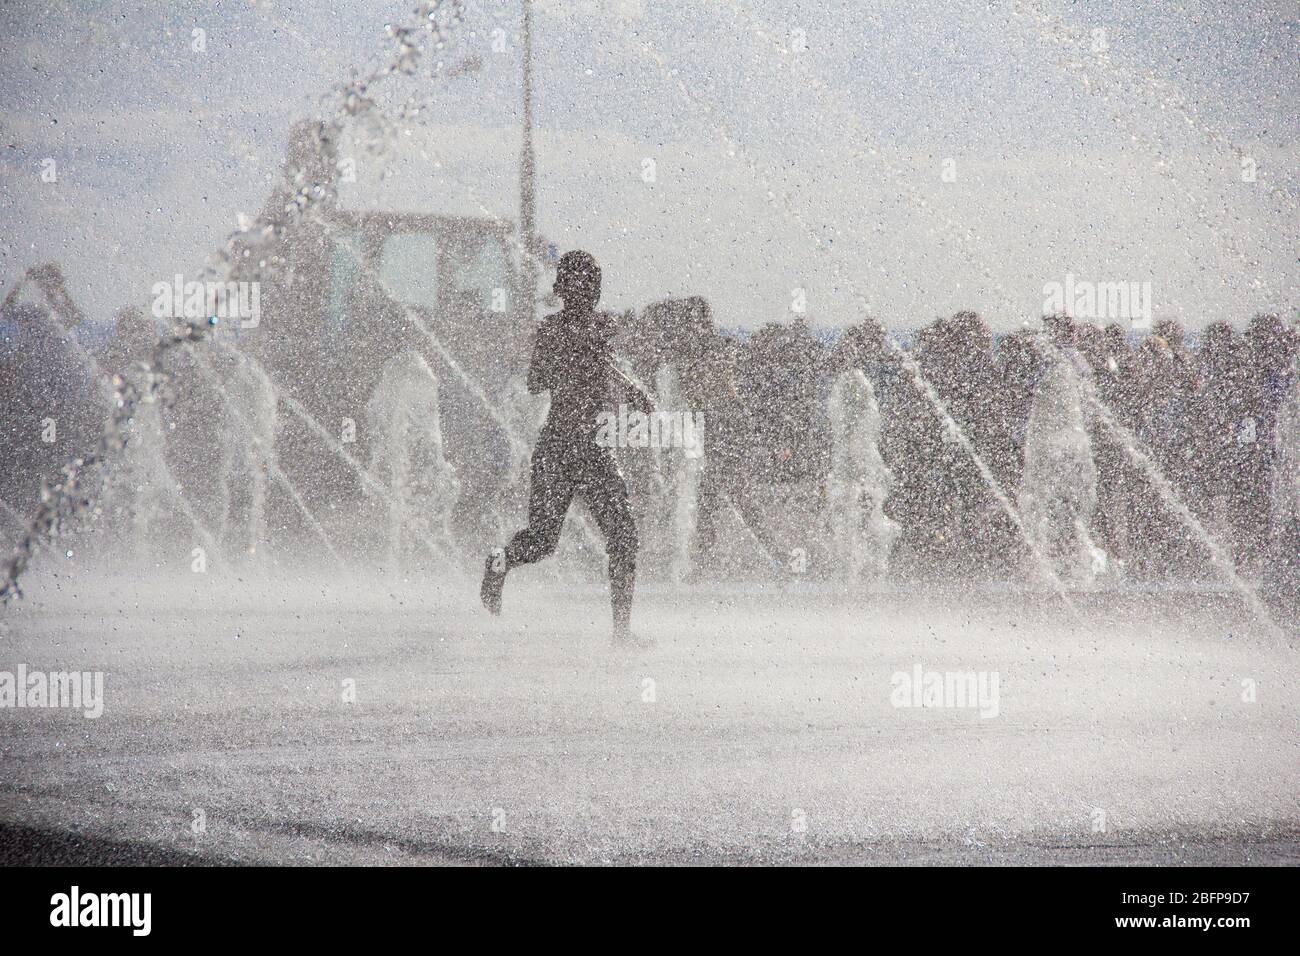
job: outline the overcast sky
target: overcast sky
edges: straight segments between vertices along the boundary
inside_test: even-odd
[[[739,0],[537,0],[535,22],[539,230],[562,248],[587,247],[606,267],[606,306],[639,306],[664,295],[704,294],[725,326],[790,319],[793,289],[804,289],[812,321],[844,325],[868,308],[887,324],[906,328],[969,307],[1006,329],[1038,316],[1050,280],[1149,281],[1156,315],[1180,316],[1192,326],[1267,309],[1294,316],[1298,296],[1300,35],[1295,1],[1027,3],[899,0],[834,3]],[[88,316],[104,322],[123,304],[148,304],[152,283],[196,270],[243,213],[257,213],[281,162],[289,123],[325,110],[332,85],[385,55],[384,22],[406,20],[410,2],[92,2],[0,3],[0,280],[6,290],[30,264],[59,261]],[[518,2],[468,2],[465,24],[441,56],[452,63],[479,56],[479,71],[452,79],[409,78],[393,84],[385,105],[416,95],[429,103],[413,128],[398,123],[385,157],[347,143],[361,180],[343,195],[349,205],[516,217],[520,58]],[[41,179],[45,159],[54,159],[57,182]],[[195,29],[204,30],[205,51],[192,50]]]

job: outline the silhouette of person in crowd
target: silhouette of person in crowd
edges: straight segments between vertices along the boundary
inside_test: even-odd
[[[104,421],[94,371],[86,352],[77,346],[80,321],[41,305],[27,302],[4,305],[0,318],[12,331],[0,331],[0,394],[5,398],[0,404],[0,500],[24,518],[40,499],[40,489],[46,480],[56,479],[67,460],[90,453]],[[11,523],[15,515],[0,509]]]
[[[614,318],[594,310],[601,294],[601,272],[591,254],[572,250],[560,258],[553,290],[563,302],[562,310],[545,318],[538,329],[528,375],[528,388],[533,394],[550,391],[550,410],[532,455],[528,526],[515,534],[505,549],[498,549],[488,556],[480,594],[484,607],[499,615],[505,578],[510,569],[541,560],[556,550],[566,513],[575,495],[583,495],[606,541],[615,645],[642,647],[650,643],[634,638],[629,629],[638,541],[626,485],[611,448],[597,443],[598,414],[608,406],[614,389],[622,390],[629,404],[649,415],[651,403],[613,364]]]

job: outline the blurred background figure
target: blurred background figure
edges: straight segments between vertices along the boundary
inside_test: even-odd
[[[34,269],[11,290],[0,309],[0,394],[5,398],[0,404],[0,499],[24,520],[35,510],[43,482],[58,476],[68,461],[85,455],[95,446],[103,421],[103,406],[93,358],[78,339],[84,318],[64,292],[61,275],[54,265]],[[42,294],[44,301],[24,300],[23,291],[30,285]],[[7,510],[9,524],[15,520]]]
[[[761,450],[756,463],[758,479],[765,482],[780,483],[822,480],[829,469],[830,449],[829,428],[824,411],[829,352],[812,334],[807,321],[801,318],[790,324],[769,323],[757,331],[745,344],[738,386],[753,414],[756,441]]]
[[[1256,315],[1250,322],[1244,334],[1247,371],[1245,385],[1245,414],[1238,432],[1244,498],[1239,509],[1239,530],[1243,561],[1250,567],[1259,569],[1267,550],[1270,520],[1269,504],[1277,455],[1276,434],[1279,412],[1285,398],[1295,356],[1300,349],[1295,332],[1286,328],[1276,315]]]
[[[1248,523],[1243,509],[1249,502],[1247,447],[1241,440],[1249,412],[1247,387],[1251,378],[1248,349],[1242,337],[1227,322],[1215,322],[1204,329],[1197,355],[1200,389],[1191,410],[1190,439],[1194,477],[1197,485],[1193,505],[1210,530],[1238,562],[1245,556],[1242,533]]]
[[[907,398],[898,403],[898,414],[885,418],[886,462],[894,469],[896,485],[886,510],[903,528],[896,554],[896,564],[916,574],[984,578],[1005,573],[1020,555],[1007,547],[1020,538],[970,456],[943,422],[917,383],[904,379]],[[914,352],[918,366],[955,423],[994,474],[1013,469],[1016,453],[993,354],[992,332],[975,313],[965,312],[935,322],[920,332]]]

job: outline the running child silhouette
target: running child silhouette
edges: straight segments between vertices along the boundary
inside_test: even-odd
[[[591,254],[572,250],[560,258],[553,290],[564,301],[562,310],[543,319],[537,333],[528,376],[528,389],[534,394],[549,390],[552,404],[532,456],[528,527],[516,533],[504,549],[498,548],[487,559],[480,595],[490,613],[500,614],[505,576],[514,567],[539,561],[555,551],[566,514],[575,495],[583,495],[606,541],[613,619],[613,640],[616,645],[642,647],[649,644],[632,636],[630,628],[638,538],[625,483],[611,449],[596,443],[598,416],[606,408],[616,387],[630,404],[647,414],[652,410],[648,397],[613,365],[613,317],[594,311],[601,293],[601,271]]]

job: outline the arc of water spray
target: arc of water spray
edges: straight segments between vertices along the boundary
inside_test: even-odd
[[[1160,109],[1176,114],[1185,126],[1195,130],[1206,142],[1230,152],[1238,159],[1248,156],[1247,150],[1220,131],[1201,122],[1177,92],[1172,82],[1158,78],[1150,71],[1145,75],[1137,74],[1115,63],[1103,54],[1096,58],[1112,75],[1111,80],[1118,85],[1127,83],[1133,86],[1143,85],[1160,99]],[[1071,26],[1047,13],[1036,0],[1014,0],[1010,11],[1018,20],[1026,12],[1042,39],[1056,46],[1077,45],[1076,32]],[[1291,213],[1297,210],[1297,204],[1283,190],[1275,188],[1270,191],[1270,196],[1281,201]],[[1063,68],[1070,72],[1077,72],[1087,80],[1088,75],[1082,61],[1069,63]],[[1169,93],[1162,95],[1161,87]]]
[[[120,377],[114,377],[114,398],[105,427],[92,453],[66,463],[60,479],[48,487],[15,547],[0,586],[0,606],[7,606],[21,594],[20,581],[39,546],[58,537],[63,522],[88,506],[86,479],[126,446],[129,439],[124,430],[140,400],[157,396],[167,356],[179,346],[207,339],[214,327],[212,323],[178,325],[157,340],[144,367],[147,373],[145,392]],[[436,15],[443,5],[441,0],[422,0],[414,11],[410,26],[389,26],[389,34],[397,43],[397,50],[384,65],[361,77],[355,77],[336,88],[338,104],[328,126],[336,134],[342,129],[345,119],[364,114],[376,105],[370,94],[373,85],[397,75],[410,75],[423,51],[419,48],[421,33],[431,34],[441,46],[463,17],[464,7],[458,0],[450,4],[450,17],[442,24]],[[205,267],[201,275],[227,278],[238,253],[237,242],[243,238],[265,239],[281,233],[323,197],[322,190],[302,184],[281,211],[283,219],[260,218],[253,226],[230,233],[214,264]]]
[[[913,356],[886,335],[885,341],[939,418],[946,432],[951,435],[976,466],[978,472],[999,506],[1009,517],[1042,574],[1051,584],[1059,599],[1077,621],[1082,621],[1082,616],[1054,568],[1027,533],[1018,511],[964,431],[948,411],[937,391],[926,378]],[[742,159],[752,177],[764,190],[769,204],[778,205],[806,233],[820,253],[826,255],[836,275],[865,308],[868,304],[851,278],[844,273],[832,249],[793,206],[787,194],[776,192],[745,149],[732,135],[724,122],[716,118],[714,110],[691,92],[678,75],[669,73],[662,58],[651,44],[647,42],[641,46],[660,68],[664,75],[670,77],[685,99],[712,122],[714,131],[732,154]]]
[[[1169,164],[1156,148],[1145,141],[1138,130],[1127,129],[1133,136],[1147,144],[1159,161],[1157,170],[1176,185],[1191,204],[1198,221],[1205,225],[1222,247],[1255,272],[1253,283],[1267,294],[1270,286],[1259,272],[1261,263],[1248,257],[1232,239],[1215,226],[1206,213],[1201,202],[1176,179]],[[840,92],[823,81],[776,39],[777,32],[745,10],[735,0],[731,0],[730,7],[736,16],[748,20],[754,32],[774,47],[785,62],[827,100],[840,103]],[[933,217],[938,218],[952,240],[962,247],[967,236],[977,236],[972,229],[962,230],[959,223],[939,213],[909,179],[903,169],[890,162],[881,150],[869,146],[866,153],[885,166],[903,188],[913,203]],[[1068,30],[1028,0],[1018,0],[1013,11],[1018,18],[1026,9],[1040,28],[1040,33],[1046,40],[1059,46],[1068,41]],[[1203,129],[1181,106],[1181,101],[1162,101],[1162,109],[1177,107],[1185,123],[1210,140],[1240,152],[1239,148],[1211,130]],[[983,277],[991,281],[1015,315],[1018,309],[995,278],[989,266],[968,253],[966,260],[979,269]],[[841,113],[856,125],[857,115],[852,108],[840,105]],[[1067,72],[1083,70],[1080,64],[1071,62],[1064,65]],[[1123,74],[1124,70],[1108,62],[1111,71]],[[1111,116],[1118,126],[1122,122],[1118,115]],[[865,140],[865,132],[860,127],[856,130]],[[856,141],[852,153],[857,154]]]
[[[507,439],[513,451],[527,456],[531,451],[530,446],[517,435],[513,427],[493,404],[479,382],[460,363],[453,354],[417,312],[402,301],[375,269],[363,260],[350,243],[341,242],[337,244],[351,255],[361,271],[393,302],[402,310],[404,316],[421,333],[469,392],[483,407]],[[576,513],[571,516],[593,547],[601,544],[586,517]],[[315,220],[332,239],[337,232],[332,225],[316,216]]]
[[[770,542],[765,541],[765,533],[760,531],[745,516],[728,494],[726,498],[731,511],[744,529],[773,564],[780,565],[781,561],[776,555]],[[469,183],[457,182],[457,188],[470,198],[485,217],[510,231],[513,226],[510,222],[494,213],[485,205]],[[519,255],[531,259],[540,275],[544,265],[534,249],[530,249],[517,234],[514,244]],[[584,516],[575,513],[570,516],[594,545],[599,540]],[[628,369],[615,367],[615,372],[629,378],[635,386],[648,395],[653,395],[653,390],[635,378]],[[347,250],[360,262],[350,245]],[[663,480],[661,476],[657,479],[662,490]],[[418,315],[413,315],[412,322],[419,321]],[[522,449],[527,453],[528,449],[525,444]],[[327,229],[329,224],[322,223]],[[415,125],[408,123],[408,127]]]
[[[522,450],[526,457],[530,448],[513,434],[513,429],[498,416],[480,386],[450,358],[447,349],[414,311],[404,307],[407,316],[444,357],[502,428],[516,451]],[[513,224],[490,210],[478,195],[471,184],[457,181],[457,188],[471,199],[485,218],[502,227],[506,233],[515,235],[514,246],[520,257],[529,259],[539,275],[544,271],[544,265],[534,249],[524,242],[521,233],[513,228]],[[753,527],[733,501],[728,498],[728,503],[741,524],[774,564],[780,563],[763,539],[763,535]],[[363,262],[349,243],[340,243],[361,267],[392,299],[397,300],[376,272]],[[574,521],[593,545],[599,544],[599,540],[585,516],[575,512],[569,519]],[[649,396],[654,392],[633,377],[633,384]],[[318,224],[332,233],[333,226],[317,217]],[[614,367],[614,372],[628,378],[630,370]],[[418,124],[405,122],[404,127],[410,129]]]
[[[1252,614],[1277,637],[1282,633],[1253,589],[1241,579],[1223,548],[1215,541],[1181,500],[1168,480],[1159,472],[1150,456],[1141,451],[1139,441],[1109,410],[1094,389],[1084,391],[1086,396],[1099,413],[1099,419],[1119,437],[1126,452],[1146,473],[1166,504],[1196,535],[1230,583],[1245,601]],[[1013,301],[987,264],[979,259],[954,221],[944,216],[941,225],[947,228],[950,237],[965,256],[993,285],[1005,304],[1015,309]],[[876,149],[869,153],[881,161],[903,186],[907,194],[922,211],[934,216],[938,214],[901,169],[893,165]],[[796,60],[773,37],[771,30],[760,23],[756,32],[771,43],[795,69]],[[806,79],[831,100],[835,100],[834,91],[799,63]],[[1055,346],[1042,341],[1041,335],[1030,338],[1040,355],[1049,348],[1054,356],[1060,358]],[[828,252],[817,233],[798,219],[818,247]],[[856,114],[850,109],[841,107],[841,111],[856,125]],[[901,355],[907,354],[886,336],[888,346]],[[752,175],[758,176],[753,162],[746,157]],[[733,11],[742,15],[749,16],[733,3]],[[797,217],[786,196],[786,209]],[[684,85],[677,79],[678,87],[687,95]],[[843,273],[835,264],[836,274],[843,278]],[[732,147],[740,152],[739,144]],[[704,109],[712,113],[705,103]]]
[[[777,554],[777,548],[766,532],[755,527],[758,523],[749,521],[729,491],[723,491],[723,495],[734,516],[738,519],[744,529],[758,546],[759,550],[764,553],[773,567],[783,567],[783,561]]]
[[[89,507],[89,492],[86,487],[86,478],[102,468],[129,443],[129,438],[124,431],[140,401],[156,396],[158,388],[156,370],[160,369],[168,352],[185,342],[203,337],[207,332],[200,326],[184,326],[158,340],[146,365],[150,372],[147,391],[143,392],[119,376],[114,379],[115,396],[113,406],[95,448],[87,456],[74,458],[63,467],[60,479],[45,486],[41,501],[15,546],[0,586],[0,606],[7,606],[22,593],[20,582],[31,560],[41,546],[57,538],[65,521]]]
[[[482,388],[454,359],[449,350],[427,326],[419,315],[397,299],[374,270],[360,259],[349,243],[341,244],[373,282],[386,292],[405,312],[406,316],[429,341],[481,404],[486,408],[493,419],[502,429],[514,452],[527,460],[532,447],[517,435],[512,427],[502,419]],[[544,265],[534,249],[529,248],[511,222],[491,211],[469,183],[457,182],[457,188],[471,199],[485,218],[502,227],[506,234],[514,234],[513,246],[520,257],[531,259],[538,275],[543,273]],[[576,508],[566,519],[575,524],[593,547],[600,546],[600,539],[586,516]],[[333,235],[333,226],[317,217],[320,226]],[[404,122],[403,127],[409,129],[418,124]]]
[[[345,563],[334,547],[328,534],[308,508],[293,483],[279,466],[274,455],[274,449],[267,447],[242,411],[228,396],[219,375],[207,360],[192,344],[187,344],[186,349],[223,401],[225,409],[234,414],[244,427],[250,441],[261,450],[268,470],[272,478],[282,485],[296,507],[322,542],[334,561],[341,567],[346,567]]]
[[[1172,158],[1166,155],[1140,124],[1124,123],[1122,110],[1110,110],[1110,118],[1120,132],[1144,145],[1156,159],[1155,170],[1178,190],[1189,203],[1196,220],[1206,227],[1221,247],[1250,270],[1252,284],[1267,295],[1272,293],[1271,287],[1266,278],[1267,271],[1258,259],[1252,259],[1232,235],[1218,228],[1206,211],[1204,203],[1176,175]],[[1029,0],[1020,0],[1012,9],[1018,19],[1022,12],[1028,12],[1042,39],[1058,49],[1074,43],[1070,28],[1052,18]],[[1162,100],[1161,109],[1179,113],[1185,124],[1201,133],[1210,143],[1229,147],[1241,158],[1247,154],[1216,132],[1201,128],[1184,108],[1177,96]],[[1085,89],[1091,92],[1091,75],[1082,61],[1072,60],[1063,52],[1064,61],[1059,64],[1066,73],[1079,76]],[[1117,88],[1123,89],[1122,81],[1127,80],[1127,71],[1112,62],[1103,54],[1097,57],[1118,80],[1111,78]],[[1283,201],[1289,212],[1295,212],[1295,205],[1281,190],[1275,189],[1272,194]]]
[[[514,451],[528,452],[529,446],[516,435],[512,427],[493,404],[481,385],[460,363],[447,347],[415,310],[401,300],[377,271],[362,259],[351,243],[337,242],[338,246],[352,256],[360,271],[396,305],[402,310],[404,317],[410,321],[475,399],[486,411],[505,436]],[[313,216],[310,221],[320,225],[331,239],[335,239],[338,233],[334,226],[318,216]]]
[[[323,541],[331,556],[342,566],[343,562],[319,523],[306,507],[296,489],[272,458],[268,457],[267,462],[272,475],[284,485],[294,503]],[[166,486],[169,494],[179,505],[183,513],[211,549],[218,549],[215,538],[197,516],[179,489],[179,484],[164,458],[160,463],[165,470]],[[97,379],[111,382],[111,378],[96,358],[82,345],[73,332],[58,325],[50,314],[42,309],[39,314],[44,321],[66,337],[82,361]],[[197,351],[191,341],[182,345],[193,357],[212,382],[219,385],[219,380],[211,366]],[[248,424],[241,411],[234,406],[222,387],[215,390],[222,397],[225,407],[233,411],[243,424]],[[70,299],[66,302],[51,303],[58,309],[65,312],[71,304]],[[250,437],[259,447],[264,444],[249,428]],[[6,503],[5,508],[25,528],[25,524]],[[142,373],[150,375],[155,372],[142,362]],[[41,286],[42,292],[48,296],[48,290]]]
[[[1118,421],[1097,393],[1094,379],[1089,375],[1083,377],[1085,394],[1102,424],[1117,438],[1126,455],[1147,477],[1156,487],[1160,495],[1182,523],[1192,530],[1208,553],[1212,563],[1246,602],[1252,614],[1269,629],[1275,638],[1282,639],[1284,635],[1255,589],[1241,578],[1230,556],[1201,523],[1192,510],[1183,502],[1170,481],[1157,466],[1151,453],[1143,447],[1136,435]],[[1055,344],[1044,341],[1043,346],[1049,350],[1054,361],[1068,361]]]
[[[1134,435],[1117,420],[1095,392],[1095,388],[1084,392],[1098,411],[1100,420],[1122,439],[1121,443],[1129,455],[1146,473],[1165,501],[1175,513],[1198,537],[1211,555],[1211,559],[1246,602],[1252,613],[1276,635],[1281,633],[1257,594],[1240,578],[1227,554],[1208,533],[1187,506],[1183,503],[1170,483],[1157,469],[1149,455],[1141,451],[1140,444]],[[1006,304],[1012,305],[1010,297],[999,283],[992,277],[992,270],[984,263],[977,261],[971,252],[967,252],[968,260],[980,268],[985,276],[991,279]],[[905,182],[909,193],[922,209],[933,214],[933,210],[910,182]],[[906,356],[915,372],[914,379],[919,376],[919,370],[906,352],[886,337],[887,344],[901,356]],[[1055,346],[1043,342],[1040,335],[1032,338],[1036,349],[1049,348],[1055,352]],[[771,33],[760,28],[759,33],[765,36],[788,58],[788,52],[771,38]],[[823,248],[820,237],[805,224],[805,231]],[[957,231],[956,236],[959,247],[966,250],[961,234]],[[891,167],[891,171],[898,177],[905,177],[902,171]],[[948,220],[943,223],[951,230],[954,224]],[[977,467],[983,463],[975,456]],[[837,276],[844,274],[836,267]],[[740,9],[733,4],[733,8],[739,13]],[[685,88],[678,80],[679,88]]]
[[[183,514],[202,538],[207,546],[215,551],[217,547],[215,539],[193,510],[181,491],[179,484],[165,459],[161,458],[160,462],[166,480],[165,484],[170,496],[180,508]],[[98,381],[112,382],[111,378],[94,355],[90,353],[71,330],[64,329],[55,322],[52,315],[44,310],[40,310],[41,318],[58,331],[62,332],[82,361]],[[144,368],[144,374],[151,375],[150,369]]]
[[[314,432],[337,455],[348,465],[363,484],[379,497],[386,498],[388,491],[352,456],[338,439],[332,434],[295,398],[277,386],[258,362],[239,350],[226,343],[210,338],[209,343],[224,350],[238,361],[244,361],[273,392],[278,402],[283,402],[287,408]],[[419,535],[418,539],[434,556],[456,565],[455,557],[441,545],[424,535]]]

